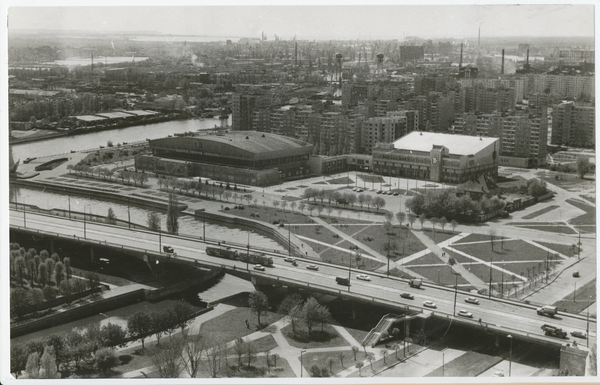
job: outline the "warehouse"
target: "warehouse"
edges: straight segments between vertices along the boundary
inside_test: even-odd
[[[135,168],[164,175],[180,177],[203,177],[225,182],[258,186],[272,185],[287,179],[298,178],[310,172],[308,161],[313,149],[311,144],[292,138],[273,134],[251,131],[215,132],[207,132],[182,134],[148,141],[153,155],[141,155],[136,157]]]
[[[494,138],[414,131],[391,143],[378,143],[373,150],[373,167],[376,174],[456,184],[476,179],[482,175],[496,179],[498,171],[499,139]]]

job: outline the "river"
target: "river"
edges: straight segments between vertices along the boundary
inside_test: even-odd
[[[211,129],[220,124],[219,118],[210,118],[208,119],[197,119],[177,120],[129,127],[95,132],[86,134],[59,137],[51,139],[33,142],[29,142],[12,145],[13,157],[16,161],[20,159],[23,160],[29,157],[39,157],[70,153],[70,151],[80,151],[97,148],[100,146],[106,146],[108,141],[112,141],[114,145],[125,142],[136,142],[164,137],[174,133],[195,132],[201,130]],[[228,124],[231,125],[231,115],[228,120]]]

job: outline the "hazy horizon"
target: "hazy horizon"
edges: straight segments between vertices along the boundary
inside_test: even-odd
[[[409,36],[425,38],[476,38],[481,26],[481,38],[541,37],[586,38],[594,37],[594,6],[589,4],[553,5],[362,5],[340,6],[333,5],[281,6],[156,6],[28,7],[14,6],[8,9],[8,31],[48,30],[103,34],[112,33],[153,32],[157,34],[174,35],[234,37],[259,37],[264,30],[269,40],[274,40],[275,33],[282,38],[329,40],[380,39],[402,39]]]

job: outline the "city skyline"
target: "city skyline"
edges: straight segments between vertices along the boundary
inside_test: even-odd
[[[259,37],[263,31],[271,41],[277,35],[283,38],[314,39],[401,39],[407,36],[417,36],[427,38],[476,38],[481,27],[481,38],[500,37],[548,37],[552,36],[577,37],[594,36],[594,6],[589,4],[547,5],[435,5],[362,5],[340,6],[341,2],[320,6],[312,5],[264,6],[240,6],[230,3],[225,6],[216,6],[205,1],[201,6],[134,6],[137,2],[129,2],[115,8],[109,1],[105,6],[80,7],[62,6],[71,4],[63,1],[52,3],[61,6],[51,7],[22,7],[22,2],[8,9],[8,30],[33,29],[47,29],[88,32],[92,31],[103,32],[149,31],[168,35],[196,35],[242,37]],[[377,28],[368,24],[377,22]]]

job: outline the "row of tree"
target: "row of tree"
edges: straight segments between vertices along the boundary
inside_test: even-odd
[[[351,192],[343,192],[335,190],[319,189],[309,187],[304,190],[303,198],[304,198],[308,201],[312,198],[314,203],[319,199],[322,204],[326,201],[330,206],[332,202],[340,205],[347,206],[354,206],[354,204],[359,203],[361,210],[366,204],[369,209],[372,206],[378,210],[386,206],[386,200],[378,195],[374,197],[369,194],[361,193],[357,195]]]
[[[458,190],[454,189],[444,189],[442,190],[428,190],[423,194],[417,195],[407,200],[405,205],[416,215],[425,214],[426,217],[443,217],[452,218],[459,214],[469,215],[474,214],[495,212],[504,208],[507,202],[495,196],[490,197],[484,196],[479,200],[474,200],[469,196],[465,194],[457,196]]]

